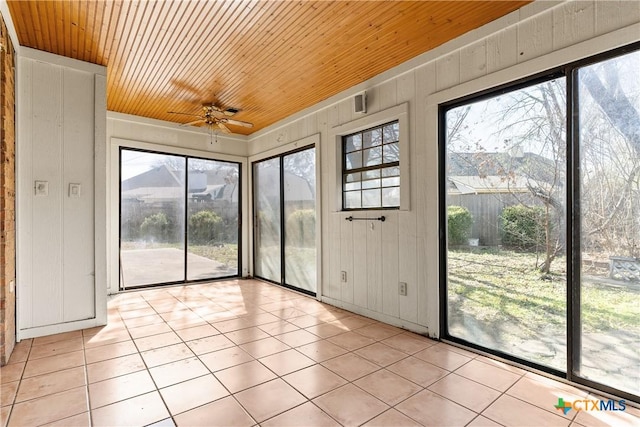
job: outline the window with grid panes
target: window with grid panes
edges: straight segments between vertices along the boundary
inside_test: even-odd
[[[400,208],[399,123],[398,120],[389,123],[355,133],[343,136],[342,141],[343,165],[343,210],[364,209]]]

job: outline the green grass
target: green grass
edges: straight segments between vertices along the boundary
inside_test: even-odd
[[[551,274],[543,275],[535,268],[536,259],[534,254],[505,251],[484,253],[449,250],[448,256],[450,312],[473,316],[477,320],[491,323],[512,322],[525,324],[526,335],[534,336],[542,329],[557,329],[559,333],[566,327],[566,285],[565,258],[559,258],[554,261]],[[640,332],[640,306],[638,302],[639,292],[629,287],[614,287],[603,284],[584,282],[582,286],[582,332],[606,332],[612,330],[622,330]]]

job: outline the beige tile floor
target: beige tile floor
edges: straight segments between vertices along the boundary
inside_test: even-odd
[[[62,426],[175,426],[446,426],[543,426],[640,425],[640,411],[630,407],[624,412],[569,412],[566,416],[554,408],[559,396],[568,401],[599,398],[588,392],[452,346],[437,342],[324,304],[273,285],[249,280],[242,280],[133,292],[116,296],[110,299],[108,326],[21,341],[17,346],[7,366],[1,368],[1,426]]]

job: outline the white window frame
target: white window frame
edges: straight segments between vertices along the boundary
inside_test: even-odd
[[[331,148],[334,152],[335,163],[336,167],[333,176],[333,185],[334,191],[333,212],[349,212],[358,211],[359,209],[343,210],[343,187],[342,183],[343,161],[343,137],[355,133],[395,121],[399,123],[399,152],[400,182],[400,201],[399,210],[404,211],[410,210],[410,165],[409,160],[410,140],[408,119],[409,115],[409,106],[407,102],[399,105],[386,109],[334,127],[330,130],[329,141],[333,141]],[[378,208],[362,208],[368,211],[375,210]],[[379,207],[380,210],[388,210],[388,208]]]

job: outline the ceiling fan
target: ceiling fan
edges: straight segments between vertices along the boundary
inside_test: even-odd
[[[202,114],[197,114],[169,111],[170,114],[178,114],[198,117],[198,119],[181,125],[182,126],[187,126],[201,124],[206,124],[212,132],[214,130],[220,130],[225,133],[232,133],[232,132],[227,125],[239,126],[249,128],[253,127],[252,123],[236,120],[230,118],[241,110],[234,108],[228,108],[224,109],[214,104],[204,104],[202,107]]]

